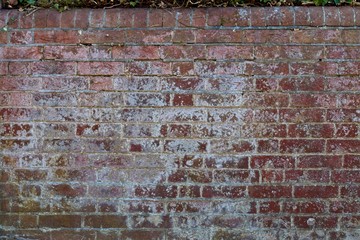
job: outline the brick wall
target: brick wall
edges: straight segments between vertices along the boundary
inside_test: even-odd
[[[360,47],[360,8],[281,7],[275,8],[149,10],[145,9],[72,10],[60,13],[50,10],[39,10],[30,15],[13,10],[0,10],[0,137],[1,154],[0,159],[0,235],[16,239],[118,239],[270,239],[360,239],[360,233],[360,124]]]

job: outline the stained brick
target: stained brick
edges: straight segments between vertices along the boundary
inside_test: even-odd
[[[0,185],[1,235],[38,239],[247,239],[267,238],[272,239],[300,238],[357,239],[360,189],[359,126],[360,119],[358,46],[360,35],[356,27],[359,21],[357,8],[341,7],[309,7],[162,9],[76,9],[58,13],[54,10],[36,10],[32,15],[12,10],[0,10],[0,27],[7,26],[0,33],[0,106],[0,149]]]

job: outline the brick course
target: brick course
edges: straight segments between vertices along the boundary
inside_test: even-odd
[[[360,189],[360,80],[359,43],[360,8],[344,7],[273,7],[269,8],[151,9],[77,9],[61,13],[51,10],[39,10],[29,16],[14,10],[0,10],[0,180],[0,235],[13,239],[188,239],[359,239]]]

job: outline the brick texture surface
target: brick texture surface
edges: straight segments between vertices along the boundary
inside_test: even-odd
[[[328,239],[360,239],[360,53],[359,8],[345,7],[274,7],[264,8],[187,9],[168,10],[154,9],[116,9],[100,10],[80,9],[63,12],[39,10],[30,15],[12,10],[0,10],[0,235],[0,239],[88,239],[92,240],[113,239],[196,239],[201,240],[256,239]]]

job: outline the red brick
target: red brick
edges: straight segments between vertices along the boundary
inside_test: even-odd
[[[171,174],[167,175],[169,176],[167,177],[169,182],[185,182],[187,178],[186,171],[184,170],[175,170],[177,171],[172,171]]]
[[[285,202],[284,204],[283,211],[289,213],[296,213],[294,214],[303,213],[308,213],[306,214],[313,213],[317,213],[321,214],[321,213],[325,212],[326,208],[326,203],[321,201],[308,201],[304,202]]]
[[[112,57],[116,59],[127,59],[125,60],[132,59],[147,60],[154,59],[158,59],[160,58],[159,53],[159,48],[155,46],[123,46],[121,47],[114,47],[112,50]]]
[[[82,60],[83,59],[87,59],[89,56],[89,49],[85,47],[73,46],[46,46],[44,49],[44,58],[47,59],[78,59]]]
[[[195,32],[195,35],[196,43],[232,43],[241,42],[243,36],[242,31],[222,30],[199,30]]]
[[[68,230],[62,229],[64,230],[57,230],[51,231],[51,239],[58,240],[76,240],[80,238],[81,240],[81,238],[89,240],[95,240],[95,238],[96,232],[92,230]]]
[[[60,27],[63,28],[71,28],[75,27],[75,23],[76,11],[75,9],[70,9],[61,13],[61,18]]]
[[[261,182],[264,183],[276,183],[283,182],[283,171],[277,170],[262,170],[261,173]]]
[[[310,20],[310,16],[309,13],[308,8],[296,7],[294,7],[295,17],[295,25],[302,26],[306,26]]]
[[[171,218],[168,216],[167,215],[163,216],[158,216],[154,215],[156,216],[143,217],[145,216],[133,216],[132,219],[133,227],[136,228],[171,228],[172,226]],[[160,222],[154,222],[153,218],[155,217],[160,220],[158,221]]]
[[[106,28],[114,28],[119,26],[119,24],[120,14],[119,9],[109,9],[104,12],[105,16],[104,22],[103,26]]]
[[[46,9],[44,9],[40,11],[36,11],[34,14],[34,20],[33,27],[36,28],[46,28],[47,26],[47,22],[48,10]]]
[[[354,169],[359,168],[360,164],[360,157],[356,155],[345,155],[344,158],[344,163],[343,167],[346,168],[351,168],[349,169],[353,168]]]
[[[338,96],[339,98],[339,104],[338,104],[340,108],[344,109],[349,108],[358,108],[356,107],[360,106],[360,100],[358,94],[342,94]]]
[[[251,13],[250,19],[252,28],[253,27],[257,27],[266,26],[266,10],[265,8],[255,7],[250,9]]]
[[[29,137],[33,135],[32,132],[33,126],[29,124],[2,124],[0,125],[1,127],[0,136],[5,137],[3,136],[14,137]]]
[[[155,187],[142,187],[140,186],[135,188],[135,196],[140,197],[152,197],[159,198],[176,198],[177,194],[177,186],[172,186],[158,185]]]
[[[42,56],[42,51],[40,47],[23,47],[17,46],[19,47],[4,47],[0,49],[0,58],[5,59],[23,59],[21,60],[30,59],[28,60],[40,59]]]
[[[280,203],[275,201],[268,201],[264,202],[260,202],[259,211],[259,213],[279,213],[280,211]]]
[[[119,27],[124,28],[133,27],[134,18],[135,12],[133,10],[129,9],[122,9],[124,10],[120,11],[119,23]]]
[[[157,107],[170,105],[170,98],[169,94],[149,93],[130,93],[126,95],[125,100],[125,105],[128,106],[143,106],[141,107],[148,106],[157,106]]]
[[[291,187],[289,186],[249,186],[248,188],[249,196],[255,198],[287,198],[291,197]]]
[[[210,26],[227,26],[225,27],[234,26],[250,26],[249,22],[250,10],[248,9],[243,9],[243,10],[235,8],[221,8],[217,9],[215,8],[212,8],[208,9],[208,18],[207,25]]]
[[[166,233],[164,230],[157,230],[159,231],[153,230],[142,230],[138,229],[140,230],[125,230],[121,232],[121,237],[125,239],[128,238],[135,240],[140,240],[147,239],[152,240],[161,239],[165,237]]]
[[[318,7],[308,8],[310,20],[309,23],[310,26],[323,26],[325,22],[324,15],[323,10],[324,12],[324,9],[320,7]]]
[[[106,186],[96,185],[94,186],[89,186],[88,194],[93,197],[96,198],[117,198],[125,196],[126,192],[126,188],[125,190],[124,187],[118,186]]]
[[[196,183],[207,183],[212,182],[213,176],[211,171],[193,170],[188,170],[187,173],[187,177],[188,181]]]
[[[207,142],[202,140],[201,141],[186,139],[188,140],[166,140],[164,145],[164,149],[166,152],[173,153],[197,153],[206,152],[207,150],[208,143]]]
[[[23,216],[19,216],[19,217],[20,225],[19,223],[20,228],[36,228],[37,226],[37,216],[27,215],[21,215]]]
[[[121,44],[125,43],[126,39],[125,38],[126,36],[124,31],[122,30],[114,31],[116,30],[88,30],[90,31],[78,32],[77,31],[78,36],[73,40],[68,43],[79,43],[84,45],[101,44],[101,45],[106,44],[110,44],[112,45],[117,44]]]
[[[350,182],[355,183],[360,182],[360,171],[354,170],[337,170],[332,173],[332,181],[336,183],[346,183]]]
[[[147,27],[148,11],[149,10],[145,8],[141,9],[137,8],[139,9],[132,9],[134,14],[133,15],[133,27],[136,28],[143,28]],[[128,9],[127,12],[129,11]]]
[[[90,17],[89,26],[91,28],[99,28],[103,27],[103,22],[105,13],[104,9],[92,9],[90,13]]]
[[[34,75],[56,74],[65,74],[74,75],[75,73],[75,63],[69,62],[62,62],[48,61],[44,61],[42,62],[37,62],[33,63],[31,70]]]
[[[149,9],[148,16],[149,20],[148,23],[148,27],[162,27],[163,25],[163,11],[160,9]],[[164,12],[165,14],[167,13],[165,12]]]
[[[349,229],[357,229],[359,226],[359,216],[348,216],[341,218],[340,225],[342,228]]]
[[[79,62],[78,65],[78,74],[81,75],[118,75],[123,73],[124,71],[124,65],[123,63],[113,62]]]
[[[111,215],[89,215],[85,217],[84,222],[85,227],[98,228],[126,228],[127,226],[126,221],[127,217],[125,216]]]
[[[49,30],[45,31],[35,31],[34,34],[34,42],[37,43],[54,43],[71,44],[75,44],[79,43],[79,35],[78,31],[70,30]]]
[[[32,62],[9,62],[8,67],[8,71],[9,75],[30,75],[32,72],[31,67],[32,69]]]
[[[337,201],[336,201],[330,203],[330,212],[335,213],[358,213],[360,210],[360,206],[358,202]]]
[[[291,8],[284,7],[280,8],[278,7],[275,7],[271,8],[265,8],[266,14],[266,26],[293,26],[294,22],[293,14],[293,9]]]
[[[161,50],[161,57],[164,59],[190,59],[188,60],[197,59],[202,59],[206,58],[206,48],[203,46],[190,46],[185,45],[187,46],[165,46],[158,50]]]
[[[280,112],[280,121],[283,122],[323,122],[325,118],[326,114],[324,110],[320,109],[281,109]]]
[[[190,198],[197,198],[201,197],[200,186],[180,186],[179,191],[179,197]],[[191,211],[193,210],[187,209],[187,211]]]
[[[93,170],[85,169],[63,169],[59,168],[53,171],[53,173],[52,178],[57,181],[88,181],[95,180],[95,173]],[[92,194],[91,190],[93,189],[91,187],[89,191],[91,195]],[[96,196],[96,194],[93,195]]]
[[[252,156],[251,161],[251,168],[294,168],[295,166],[295,158],[291,156]]]
[[[154,29],[156,30],[127,30],[126,33],[126,42],[129,43],[146,44],[157,43],[155,44],[163,43],[167,43],[171,42],[172,36],[172,35],[171,31],[165,30],[160,30]]]
[[[291,91],[323,91],[325,88],[325,84],[326,80],[322,77],[316,76],[318,77],[310,77],[298,78],[284,79],[284,80],[280,82],[281,89]]]
[[[29,121],[38,119],[39,120],[41,115],[41,111],[39,109],[31,108],[1,108],[0,111],[0,119],[4,121]]]
[[[184,156],[176,157],[174,161],[177,167],[182,168],[199,168],[201,167],[203,163],[203,159],[200,157],[199,157],[192,155],[186,155]]]
[[[15,184],[11,183],[4,183],[6,184],[0,183],[1,188],[0,189],[0,197],[3,198],[11,198],[18,197],[19,193],[19,186]]]
[[[41,194],[41,190],[40,186],[36,185],[24,185],[22,188],[22,190],[21,195],[25,197],[39,197]]]
[[[332,156],[319,155],[315,156],[302,156],[299,158],[298,165],[299,168],[329,168],[333,169],[340,168],[342,164],[341,158],[338,156]]]
[[[285,153],[320,153],[324,151],[325,145],[325,141],[323,140],[305,140],[298,139],[300,140],[281,140],[280,143],[280,152]]]
[[[358,140],[342,140],[338,139],[340,140],[329,140],[327,144],[327,151],[333,153],[359,153],[360,151],[360,141]]]
[[[29,151],[34,150],[34,142],[30,140],[12,139],[4,139],[0,141],[0,145],[4,151]]]
[[[29,15],[24,12],[23,12],[19,14],[19,28],[22,29],[27,29],[32,28],[34,22],[33,17],[35,15]],[[1,25],[1,21],[0,19],[0,23]]]
[[[1,221],[3,226],[7,226],[11,227],[10,226],[16,227],[20,224],[18,222],[19,216],[15,215],[8,215],[2,214],[0,215],[0,219]]]
[[[342,197],[353,198],[358,199],[360,195],[360,188],[359,186],[351,185],[343,187],[340,188],[340,196]]]
[[[291,94],[291,99],[290,106],[297,107],[309,108],[310,107],[319,107],[328,108],[335,107],[336,105],[336,99],[335,95],[323,94],[318,94],[314,96],[313,94],[293,94],[292,96]]]
[[[174,94],[173,101],[173,106],[192,106],[193,104],[193,95],[189,94]]]
[[[52,185],[48,187],[49,191],[53,193],[52,194],[60,196],[73,197],[80,197],[85,195],[86,191],[86,187],[77,185],[61,184],[57,184],[59,185]]]
[[[176,25],[176,19],[177,11],[175,10],[171,11],[163,11],[162,16],[162,27],[175,27]]]
[[[249,141],[243,140],[232,141],[230,140],[212,140],[210,141],[211,147],[211,151],[214,153],[249,153],[254,151],[255,147],[253,143]]]
[[[202,197],[207,198],[231,198],[229,199],[238,198],[243,198],[245,195],[246,187],[242,186],[204,186],[203,189],[202,193]]]
[[[0,170],[0,182],[7,182],[9,180],[9,176],[10,176],[9,172],[5,170]]]
[[[289,171],[285,171],[285,181],[288,182],[311,182],[322,183],[320,182],[326,183],[330,182],[330,171],[326,170],[310,170],[306,171],[300,170],[287,170]]]
[[[41,80],[40,78],[20,77],[8,77],[4,76],[6,77],[0,77],[0,90],[5,91],[20,91],[18,90],[31,91],[31,90],[35,91],[40,89]]]
[[[253,51],[251,47],[247,46],[209,46],[207,47],[208,53],[208,59],[227,59],[225,60],[234,59],[253,59]]]
[[[181,11],[177,11],[176,13],[177,17],[177,27],[186,27],[191,26],[192,10],[193,9],[187,8],[183,8],[185,9],[181,9]]]
[[[53,28],[60,27],[61,23],[61,13],[55,10],[56,9],[51,9],[48,11],[47,20],[46,18],[47,27],[49,28]]]
[[[62,227],[69,228],[79,228],[81,225],[81,216],[79,215],[40,215],[39,218],[39,225],[41,226],[53,228],[58,228]]]
[[[291,31],[287,30],[261,30],[261,31],[253,29],[248,29],[250,30],[243,30],[243,37],[241,40],[242,43],[249,43],[253,44],[258,43],[268,43],[283,44],[287,43],[292,42],[291,37]]]
[[[334,136],[334,128],[332,124],[292,124],[288,126],[288,136],[294,138],[330,138]]]
[[[339,137],[346,137],[353,138],[357,137],[360,133],[360,129],[358,129],[358,126],[354,124],[337,124],[336,127],[337,128],[336,132],[336,136]]]
[[[325,21],[325,25],[328,26],[340,26],[341,24],[341,22],[339,8],[335,7],[326,7],[328,8],[324,8]]]
[[[164,75],[171,74],[171,67],[170,63],[157,61],[147,62],[143,61],[145,62],[132,62],[127,64],[125,70],[125,72],[130,74],[137,75]]]
[[[32,33],[29,31],[17,31],[15,32],[11,32],[10,37],[10,43],[15,44],[32,44],[33,42]]]
[[[91,9],[78,9],[76,10],[75,27],[80,28],[81,28],[85,29],[89,27],[90,17],[90,15]]]
[[[289,68],[288,64],[284,63],[246,63],[244,71],[245,75],[285,75],[289,74]]]
[[[191,125],[185,124],[172,124],[168,126],[168,132],[166,135],[170,137],[187,137],[191,136]]]
[[[15,170],[15,173],[17,180],[22,181],[38,181],[45,180],[47,177],[47,172],[44,170],[34,170],[22,169],[19,169]]]
[[[305,216],[301,217],[295,217],[294,219],[294,223],[296,227],[301,228],[312,228],[314,227],[319,228],[323,228],[327,229],[329,228],[331,229],[337,226],[338,219],[336,218],[338,217],[322,217]],[[314,226],[308,224],[308,219],[311,218],[315,219],[315,221]]]
[[[333,198],[338,196],[338,187],[336,186],[295,186],[294,191],[294,196],[297,198]]]
[[[360,89],[360,85],[356,78],[352,77],[332,77],[327,79],[328,85],[327,89],[332,89],[338,91],[359,91]]]
[[[6,44],[8,40],[7,39],[8,33],[6,32],[0,32],[0,44]]]

